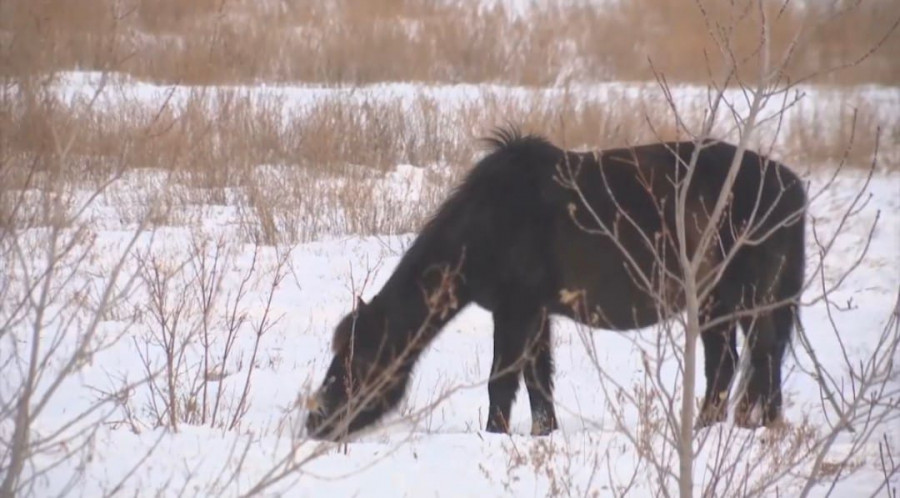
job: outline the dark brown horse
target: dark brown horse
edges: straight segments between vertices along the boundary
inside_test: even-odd
[[[739,426],[755,427],[777,421],[782,408],[781,364],[798,312],[797,303],[804,276],[804,221],[807,196],[801,180],[783,165],[749,151],[745,152],[729,192],[723,190],[737,147],[716,141],[658,143],[592,153],[565,151],[540,138],[501,129],[488,141],[493,147],[422,230],[379,293],[368,304],[361,301],[337,326],[333,341],[334,357],[317,394],[310,400],[306,426],[312,437],[334,439],[372,424],[401,401],[417,358],[445,324],[464,307],[472,302],[494,313],[494,349],[486,430],[508,432],[510,412],[522,374],[530,400],[533,434],[546,434],[557,428],[552,393],[553,365],[549,314],[563,315],[597,328],[625,330],[649,326],[684,310],[687,258],[693,258],[701,312],[700,316],[707,388],[697,425],[704,426],[726,418],[728,394],[737,365],[736,330],[739,325],[747,337],[749,379],[736,407],[735,420]],[[720,195],[726,195],[717,225],[709,223]],[[680,231],[678,206],[684,206]]]

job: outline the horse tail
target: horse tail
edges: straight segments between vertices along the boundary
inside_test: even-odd
[[[786,228],[786,237],[785,266],[780,278],[777,300],[790,300],[789,305],[791,324],[786,326],[788,337],[784,339],[790,343],[790,335],[795,326],[800,327],[800,317],[799,304],[805,281],[805,267],[806,263],[805,244],[806,216],[807,195],[799,179],[796,182],[796,188],[792,189],[797,197],[802,201],[802,207],[797,208],[798,220]]]
[[[785,256],[785,270],[781,276],[779,288],[779,299],[799,300],[805,281],[805,220],[805,210],[798,214],[799,220],[787,229],[787,247]]]
[[[800,326],[800,311],[799,304],[805,281],[805,268],[806,260],[805,241],[807,196],[803,182],[785,167],[778,165],[778,174],[784,182],[778,182],[779,186],[784,189],[775,220],[785,224],[774,236],[779,238],[781,262],[774,266],[778,268],[772,298],[777,302],[785,302],[774,313],[776,324],[776,340],[780,347],[787,347],[791,342],[794,328]]]

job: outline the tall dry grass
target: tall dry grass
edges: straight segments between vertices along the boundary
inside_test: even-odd
[[[874,160],[882,171],[900,172],[900,114],[893,112],[879,112],[877,104],[852,93],[843,93],[839,100],[827,106],[806,106],[788,116],[786,129],[779,150],[787,162],[806,165],[811,168],[828,168],[841,163],[854,167],[869,167]]]
[[[541,132],[562,143],[583,146],[610,145],[628,140],[652,139],[652,131],[640,120],[629,120],[624,112],[609,112],[606,103],[579,104],[575,99],[536,96],[522,100],[487,91],[479,98],[450,109],[424,93],[408,102],[400,99],[349,99],[337,96],[323,98],[294,113],[284,111],[286,104],[282,96],[261,97],[249,91],[193,89],[178,97],[158,102],[124,101],[112,106],[95,106],[87,99],[63,102],[58,94],[44,86],[42,90],[10,90],[0,102],[0,179],[6,192],[48,188],[52,184],[97,185],[124,171],[161,173],[175,186],[166,201],[170,213],[189,205],[227,205],[239,199],[249,217],[247,235],[269,242],[309,240],[325,233],[381,233],[414,230],[480,153],[476,138],[507,122],[517,123],[526,131]],[[372,194],[387,186],[384,177],[400,163],[423,167],[419,198],[412,200]],[[645,108],[658,113],[661,104],[646,97],[621,96],[623,108]],[[157,218],[159,224],[177,222],[170,215]],[[125,212],[122,220],[136,216]],[[75,137],[63,143],[61,137]]]
[[[900,16],[900,3],[882,0],[826,6],[764,3],[764,12],[752,8],[756,3],[738,0],[727,9],[716,2],[689,4],[674,0],[632,0],[600,8],[561,1],[543,3],[538,14],[522,17],[499,6],[472,8],[465,3],[418,0],[340,0],[335,2],[126,0],[10,0],[0,3],[0,189],[9,193],[44,187],[53,182],[101,182],[125,170],[161,170],[176,186],[156,222],[170,223],[181,205],[242,203],[248,237],[267,241],[308,240],[332,230],[343,234],[414,230],[450,185],[480,155],[475,140],[495,126],[512,123],[569,148],[603,148],[657,140],[687,138],[659,93],[613,93],[603,100],[586,100],[569,89],[571,80],[653,79],[650,63],[670,81],[706,81],[717,76],[725,57],[737,57],[740,78],[756,72],[759,15],[769,19],[773,54],[781,54],[800,35],[784,76],[794,80],[851,62],[874,49],[862,64],[818,75],[816,82],[900,84],[899,35],[890,34]],[[423,92],[412,99],[358,98],[337,93],[298,109],[284,99],[225,83],[297,81],[341,85],[397,80],[437,82],[499,82],[555,88],[554,92],[526,92],[525,98],[486,87],[477,98],[450,105]],[[796,114],[778,153],[801,162],[839,160],[846,148],[848,109],[858,109],[852,161],[859,164],[872,154],[876,127],[884,128],[886,141],[896,141],[897,123],[875,118],[870,104],[849,102],[839,109]],[[53,74],[66,69],[95,70],[193,86],[175,98],[150,101],[125,98],[110,107],[87,98],[67,100],[53,89]],[[380,189],[379,178],[398,164],[451,165],[441,174],[427,173],[424,198],[412,205],[364,194]],[[9,196],[0,192],[0,218],[10,221],[22,215],[8,210]],[[712,50],[720,33],[730,34],[731,52]],[[115,93],[122,79],[112,78],[107,93]],[[700,109],[680,109],[689,117]]]
[[[646,80],[650,63],[671,81],[704,82],[720,77],[722,71],[733,63],[738,66],[737,78],[754,80],[759,72],[763,18],[767,25],[772,66],[785,61],[784,78],[793,81],[803,80],[835,84],[874,82],[891,85],[900,84],[900,64],[892,54],[900,53],[900,34],[896,31],[900,17],[900,4],[891,0],[870,0],[827,2],[793,2],[742,0],[731,2],[683,2],[675,0],[633,0],[618,3],[611,13],[600,18],[613,21],[601,25],[606,29],[589,29],[586,24],[581,26],[591,39],[585,45],[594,46],[609,45],[606,63],[614,67],[617,78]],[[590,8],[580,17],[593,24]]]
[[[785,77],[794,80],[812,77],[819,82],[900,84],[900,36],[896,33],[900,4],[892,0],[787,3],[765,0],[762,13],[754,0],[686,2],[679,0],[632,0],[600,5],[560,1],[541,3],[534,15],[522,17],[498,4],[473,8],[469,2],[436,2],[428,0],[340,0],[332,2],[277,2],[273,0],[202,0],[187,2],[172,0],[9,0],[0,5],[0,73],[31,74],[54,69],[116,69],[148,80],[197,84],[278,81],[349,84],[395,81],[453,82],[495,82],[541,86],[572,80],[652,80],[651,63],[671,81],[705,82],[735,57],[744,77],[754,74],[759,46],[759,19],[764,13],[769,23],[772,53],[777,58],[790,54]],[[725,35],[733,41],[728,52],[718,50],[716,40]],[[868,53],[866,61],[852,64]]]
[[[153,220],[158,224],[190,222],[178,213],[197,205],[239,206],[246,239],[268,243],[308,241],[326,234],[371,234],[415,231],[459,178],[483,154],[476,140],[495,127],[513,123],[526,132],[538,133],[567,148],[588,149],[616,147],[660,140],[689,139],[687,131],[678,124],[666,98],[658,91],[611,90],[601,97],[586,98],[571,90],[513,93],[487,88],[476,97],[452,104],[424,92],[414,97],[350,97],[337,92],[299,107],[280,94],[225,88],[192,88],[166,100],[124,100],[114,105],[91,105],[91,99],[64,100],[47,86],[9,89],[0,102],[0,181],[7,192],[44,188],[54,182],[96,185],[124,171],[162,174],[171,186],[162,209]],[[877,129],[882,129],[882,152],[895,150],[897,119],[880,113],[863,97],[845,92],[841,102],[795,109],[786,115],[785,126],[762,127],[757,145],[776,144],[775,155],[793,164],[833,164],[848,155],[849,164],[866,165],[872,159]],[[413,198],[389,189],[396,166],[410,164],[421,178]],[[698,130],[703,101],[697,101],[693,109],[686,103],[678,110],[688,129]],[[146,213],[122,211],[123,221]],[[728,139],[725,126],[714,133]],[[75,137],[64,144],[59,137]]]

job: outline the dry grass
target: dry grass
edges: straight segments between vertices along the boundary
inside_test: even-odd
[[[733,3],[703,2],[688,5],[679,0],[633,0],[599,8],[560,1],[543,3],[537,15],[521,18],[499,6],[474,8],[467,2],[435,2],[427,0],[343,0],[332,2],[286,2],[239,0],[79,0],[11,0],[0,4],[0,73],[20,75],[63,69],[117,70],[150,80],[197,84],[272,81],[354,84],[384,81],[493,82],[541,86],[570,80],[647,80],[653,77],[648,59],[672,81],[706,82],[732,56],[738,61],[743,78],[756,74],[760,13],[755,1],[739,0]],[[797,80],[855,61],[874,48],[879,48],[862,64],[817,76],[815,81],[848,84],[869,82],[895,85],[900,83],[900,35],[893,31],[900,16],[900,4],[892,0],[863,0],[856,2],[789,3],[765,1],[774,59],[786,54],[796,34],[801,34],[784,76]],[[726,34],[733,40],[730,54],[716,49],[715,39]]]
[[[476,97],[451,105],[423,92],[413,98],[326,96],[300,108],[279,95],[224,88],[192,88],[166,99],[149,102],[126,100],[113,106],[91,105],[90,99],[64,102],[47,85],[8,91],[0,102],[0,181],[7,192],[64,183],[96,185],[116,175],[143,170],[163,177],[170,187],[156,205],[135,211],[134,202],[123,199],[120,218],[127,222],[151,213],[155,224],[188,224],[191,205],[235,206],[240,210],[243,238],[269,244],[312,240],[326,234],[376,234],[414,231],[482,152],[476,140],[496,126],[514,122],[524,131],[539,133],[567,148],[607,148],[652,141],[689,138],[676,124],[667,102],[658,91],[611,90],[601,98],[586,98],[566,89],[515,94],[486,88]],[[848,162],[857,166],[870,162],[877,126],[883,128],[882,148],[896,149],[897,117],[878,118],[872,104],[848,91],[841,102],[823,106],[811,105],[788,114],[786,130],[776,146],[776,155],[793,164],[831,164],[840,161],[852,139]],[[392,172],[398,164],[414,164],[422,180],[403,193],[390,190]],[[689,126],[697,128],[702,112],[700,108],[680,108]],[[3,202],[3,219],[10,218],[9,195]],[[774,127],[761,129],[763,143],[770,139]],[[148,204],[145,194],[137,204]]]
[[[770,40],[771,65],[787,60],[784,77],[792,81],[811,79],[818,82],[847,84],[873,82],[894,85],[900,83],[900,64],[892,54],[900,52],[900,36],[895,29],[900,16],[900,4],[889,0],[865,0],[857,2],[763,2],[764,8],[761,12],[756,1],[740,0],[733,2],[701,2],[689,6],[677,0],[635,0],[620,3],[614,13],[618,24],[638,28],[628,30],[628,36],[613,38],[618,45],[609,52],[618,77],[628,79],[647,79],[647,67],[637,61],[652,60],[654,67],[671,81],[706,82],[712,78],[721,79],[723,68],[737,63],[739,79],[754,81],[759,72],[762,16],[767,20]],[[590,45],[601,45],[610,31],[590,30],[595,39]],[[858,61],[875,49],[865,61]]]
[[[127,99],[110,107],[85,99],[64,102],[49,85],[12,87],[0,101],[0,177],[5,191],[10,192],[68,184],[94,186],[124,173],[144,171],[172,186],[151,210],[155,224],[187,222],[178,212],[191,205],[238,205],[244,214],[245,236],[268,243],[309,240],[327,233],[388,233],[415,230],[455,181],[481,154],[476,138],[507,122],[519,124],[524,130],[548,134],[554,141],[578,147],[603,147],[654,139],[654,130],[632,110],[645,108],[650,115],[666,113],[663,100],[646,95],[613,95],[616,105],[600,102],[582,102],[566,94],[560,96],[537,93],[522,99],[486,89],[478,98],[451,106],[423,93],[411,99],[326,97],[301,108],[291,107],[284,98],[242,90],[197,88],[151,103]],[[385,178],[399,163],[421,167],[414,200],[397,195]],[[124,198],[120,219],[133,221],[151,211],[136,209]],[[148,193],[138,203],[147,204]]]
[[[875,104],[851,93],[843,93],[840,100],[831,105],[817,107],[807,106],[789,115],[788,124],[781,149],[787,160],[793,163],[808,164],[812,167],[827,167],[843,162],[851,166],[866,167],[876,158],[881,170],[900,171],[900,148],[900,116],[895,113],[879,113]]]
[[[601,10],[558,1],[544,4],[539,15],[521,18],[499,7],[471,9],[460,3],[419,0],[343,0],[329,3],[234,0],[82,0],[11,0],[0,4],[0,227],[22,222],[22,211],[9,193],[71,183],[100,183],[125,172],[144,169],[162,173],[173,188],[151,208],[120,213],[123,221],[150,214],[157,225],[185,221],[179,211],[190,205],[239,206],[245,238],[271,243],[312,239],[327,233],[380,233],[414,230],[452,184],[480,155],[475,140],[496,126],[512,123],[569,148],[603,148],[666,139],[686,138],[658,91],[612,93],[601,99],[585,98],[570,81],[653,78],[647,58],[672,81],[708,81],[728,55],[738,58],[741,78],[755,72],[759,13],[741,0],[729,11],[705,5],[703,13],[674,0],[633,0]],[[900,83],[900,64],[885,55],[900,51],[897,34],[878,45],[900,16],[899,3],[871,0],[838,15],[823,8],[764,10],[772,25],[772,53],[782,53],[798,31],[803,36],[785,74],[794,79],[851,61],[876,45],[879,49],[861,65],[820,76],[818,80],[842,83]],[[850,163],[865,163],[872,154],[876,126],[886,130],[883,142],[897,142],[898,121],[878,118],[869,104],[851,96],[840,107],[796,113],[778,153],[793,162],[840,161],[849,139],[848,110],[858,109]],[[438,82],[501,82],[541,87],[516,93],[485,86],[478,97],[449,105],[424,91],[411,99],[364,97],[347,90],[300,107],[280,95],[221,83],[299,81],[329,84],[368,83],[394,80]],[[54,72],[66,69],[94,69],[160,81],[196,84],[150,102],[127,97],[110,106],[87,98],[67,100],[52,88]],[[386,193],[384,176],[399,164],[450,166],[424,170],[419,199],[395,199]],[[732,52],[713,53],[714,34],[731,32]],[[114,76],[106,93],[116,93],[123,80]],[[699,109],[680,109],[689,121],[701,115]]]
[[[181,180],[199,188],[220,188],[246,185],[251,170],[259,165],[290,165],[334,172],[347,165],[362,165],[384,172],[398,164],[469,164],[476,158],[475,140],[497,126],[513,122],[526,131],[541,133],[563,145],[578,147],[606,147],[677,136],[664,99],[656,93],[628,94],[614,91],[608,101],[583,101],[566,92],[560,94],[530,93],[523,98],[485,89],[478,97],[455,106],[440,103],[433,97],[421,93],[408,104],[399,98],[350,99],[338,94],[323,98],[300,110],[291,109],[283,97],[254,95],[250,90],[191,89],[181,98],[150,104],[130,100],[111,108],[92,107],[85,101],[64,103],[49,90],[37,96],[9,95],[0,121],[3,149],[13,164],[26,165],[21,158],[30,157],[42,171],[56,167],[51,159],[63,145],[62,137],[74,137],[68,155],[111,164],[127,163],[129,168],[153,168],[177,172]],[[90,170],[101,177],[105,171],[93,166]]]

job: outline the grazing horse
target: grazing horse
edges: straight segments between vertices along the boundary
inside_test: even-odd
[[[306,426],[310,437],[335,440],[372,424],[400,402],[418,357],[448,321],[467,305],[473,302],[493,313],[493,365],[488,384],[489,406],[486,431],[508,433],[511,407],[523,375],[530,403],[533,435],[546,435],[558,427],[553,401],[553,364],[549,315],[562,315],[593,327],[622,331],[650,326],[684,311],[687,301],[685,267],[693,272],[705,360],[706,394],[695,424],[705,426],[726,419],[729,391],[737,364],[736,331],[739,325],[747,339],[744,351],[750,355],[748,378],[735,409],[735,424],[751,428],[779,421],[782,412],[781,363],[798,315],[798,300],[804,280],[804,221],[807,201],[804,183],[784,165],[747,150],[733,168],[737,147],[720,141],[658,143],[594,152],[565,151],[542,138],[501,129],[486,140],[492,148],[425,225],[379,293],[368,303],[361,301],[337,324],[332,343],[334,356],[319,391],[309,399]]]

